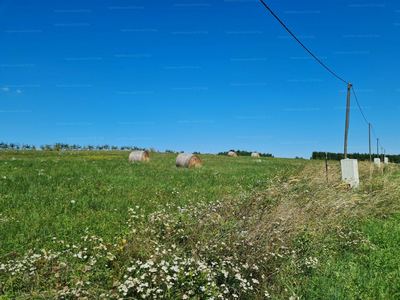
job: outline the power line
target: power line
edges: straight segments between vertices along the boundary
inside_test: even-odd
[[[373,127],[371,123],[371,127],[374,135],[377,140],[377,136],[376,135]]]
[[[353,91],[353,93],[355,98],[361,113],[364,119],[367,124],[370,124],[367,120],[363,112],[359,103],[356,95],[353,86],[351,87]],[[371,123],[371,127],[374,135],[377,140],[377,136],[376,135],[373,127]],[[382,144],[378,142],[380,146]]]
[[[269,11],[279,22],[289,33],[312,57],[316,60],[327,70],[337,78],[343,82],[347,84],[349,84],[349,83],[337,75],[326,66],[312,53],[302,44],[299,40],[285,25],[274,13],[265,3],[263,0],[260,0],[261,2]],[[361,113],[364,119],[367,124],[370,124],[367,120],[363,112],[359,103],[353,87],[353,85],[351,85],[352,90],[357,103]],[[371,128],[376,139],[377,137],[373,127],[371,123]]]
[[[284,24],[272,11],[264,2],[263,0],[260,0],[262,3],[271,13],[281,24],[291,35],[311,56],[315,59],[326,69],[332,74],[336,77],[342,81],[347,84],[348,82],[344,80],[337,75],[333,72],[326,66],[314,55],[300,42],[297,38]]]
[[[353,93],[359,108],[362,115],[366,123],[369,124],[369,123],[366,118],[364,114],[358,101],[357,97],[355,93],[355,91],[352,85],[351,87],[353,91]]]

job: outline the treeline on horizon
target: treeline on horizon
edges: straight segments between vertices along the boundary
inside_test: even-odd
[[[370,157],[371,156],[367,153],[363,154],[364,153],[351,153],[346,156],[350,159],[356,159],[360,161],[369,161]],[[336,160],[341,161],[339,160],[344,159],[344,153],[332,153],[328,152],[327,154],[328,156],[328,160]],[[312,159],[321,160],[325,160],[326,156],[325,152],[316,152],[316,151],[312,153]],[[388,156],[389,162],[397,163],[400,163],[400,155],[386,155],[387,158]],[[376,154],[374,155],[373,153],[372,157],[372,161],[376,156]],[[378,156],[380,157],[382,161],[382,155]]]
[[[231,151],[235,152],[238,156],[252,156],[250,155],[254,152],[251,152],[243,150],[228,150],[230,151],[223,152],[219,152],[218,155],[228,155],[228,152]],[[260,155],[260,157],[275,157],[271,154],[267,153],[259,153]]]
[[[65,143],[43,144],[38,147],[35,145],[24,144],[20,145],[19,143],[8,143],[0,142],[0,149],[9,150],[7,149],[16,150],[40,150],[54,151],[77,150],[147,150],[144,148],[139,148],[135,146],[114,146],[106,144],[104,145],[84,145],[84,146],[76,144],[72,144],[72,145]]]

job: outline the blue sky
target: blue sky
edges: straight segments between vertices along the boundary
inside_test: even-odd
[[[258,0],[250,0],[98,1],[37,1],[0,0],[0,140],[38,145],[59,142],[84,145],[123,145],[191,152],[195,151],[214,153],[235,149],[271,153],[277,157],[310,157],[313,151],[343,152],[346,96],[347,85],[330,74],[299,45]],[[311,52],[339,76],[352,83],[363,111],[388,154],[400,154],[399,114],[400,108],[400,1],[353,0],[339,1],[264,1]],[[368,153],[368,128],[352,95],[351,102],[348,152]],[[376,153],[376,140],[373,135],[372,148]]]

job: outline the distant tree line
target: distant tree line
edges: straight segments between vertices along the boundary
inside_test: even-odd
[[[218,155],[228,155],[228,153],[229,151],[234,151],[238,156],[252,156],[250,155],[254,152],[251,152],[243,150],[231,150],[224,152],[219,152]],[[261,157],[275,157],[272,154],[266,153],[259,153]]]
[[[369,161],[370,157],[368,153],[365,154],[361,153],[354,153],[350,154],[346,154],[349,159],[356,159],[360,161]],[[338,160],[344,159],[344,154],[342,153],[332,153],[328,152],[328,160]],[[314,159],[321,159],[325,160],[326,155],[325,152],[313,152],[311,158]],[[388,156],[389,162],[400,163],[400,155],[386,155],[387,158]],[[376,157],[376,153],[375,155],[372,155],[372,159]],[[382,157],[381,155],[380,158]]]
[[[64,143],[44,144],[39,146],[26,144],[0,142],[0,149],[7,150],[7,149],[14,150],[34,150],[55,151],[78,150],[123,150],[121,151],[128,150],[146,150],[146,149],[133,146],[114,146],[106,144],[104,145],[86,145],[82,146],[77,144],[72,144],[72,145]]]

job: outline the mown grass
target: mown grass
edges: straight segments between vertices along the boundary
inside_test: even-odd
[[[138,299],[142,298],[167,299],[397,299],[399,291],[399,201],[400,189],[399,166],[391,165],[378,169],[368,163],[360,163],[360,188],[351,190],[341,185],[340,165],[330,161],[329,182],[326,182],[324,162],[299,160],[202,155],[203,167],[194,169],[175,168],[175,154],[151,153],[151,163],[127,163],[128,152],[87,152],[1,151],[0,159],[0,298],[9,299],[97,299],[101,298]]]
[[[74,268],[78,270],[85,266],[71,262],[73,255],[80,255],[82,249],[99,247],[99,243],[109,250],[98,261],[104,258],[104,264],[89,277],[95,281],[90,290],[95,290],[101,286],[114,292],[112,282],[120,278],[119,274],[120,264],[111,268],[114,254],[122,255],[123,249],[131,247],[131,244],[140,243],[132,256],[146,258],[152,250],[146,238],[151,233],[145,232],[134,240],[127,240],[132,231],[132,226],[136,230],[150,227],[148,216],[154,212],[167,211],[162,215],[175,214],[170,218],[173,223],[175,216],[182,217],[178,210],[182,207],[200,203],[204,207],[218,200],[234,199],[239,195],[267,188],[277,174],[288,176],[302,166],[302,161],[264,158],[258,159],[247,157],[231,158],[212,155],[202,155],[203,167],[194,169],[175,168],[175,154],[151,153],[151,163],[131,163],[127,162],[129,152],[111,152],[81,151],[77,152],[13,151],[1,151],[0,156],[0,206],[1,210],[0,235],[0,256],[2,261],[15,266],[22,263],[22,267],[9,267],[10,273],[2,274],[0,291],[12,298],[27,295],[51,293],[54,297],[61,291],[79,290],[75,283],[81,282],[81,273],[76,274]],[[65,262],[69,267],[64,277],[57,280],[49,280],[49,269],[54,271],[50,251],[55,255],[65,254]],[[132,218],[142,218],[142,224],[132,225]],[[82,297],[78,292],[68,297]],[[25,278],[38,276],[35,280]],[[132,213],[134,208],[138,215]],[[61,267],[58,261],[56,268]],[[89,240],[89,245],[83,243]],[[72,253],[75,249],[81,251]]]
[[[49,246],[53,237],[62,238],[70,243],[78,242],[82,233],[88,227],[100,236],[109,241],[120,233],[119,228],[125,225],[128,218],[128,209],[137,205],[147,214],[171,202],[177,205],[186,205],[189,199],[208,202],[227,197],[258,187],[267,186],[269,181],[279,172],[288,168],[295,169],[296,165],[287,160],[264,159],[257,162],[248,158],[240,158],[233,162],[230,158],[211,155],[202,155],[204,166],[198,169],[175,168],[175,154],[151,153],[151,163],[129,163],[127,157],[130,152],[95,152],[1,151],[0,156],[0,205],[2,218],[10,221],[0,223],[0,257],[12,253],[23,254],[28,248],[41,248]]]

